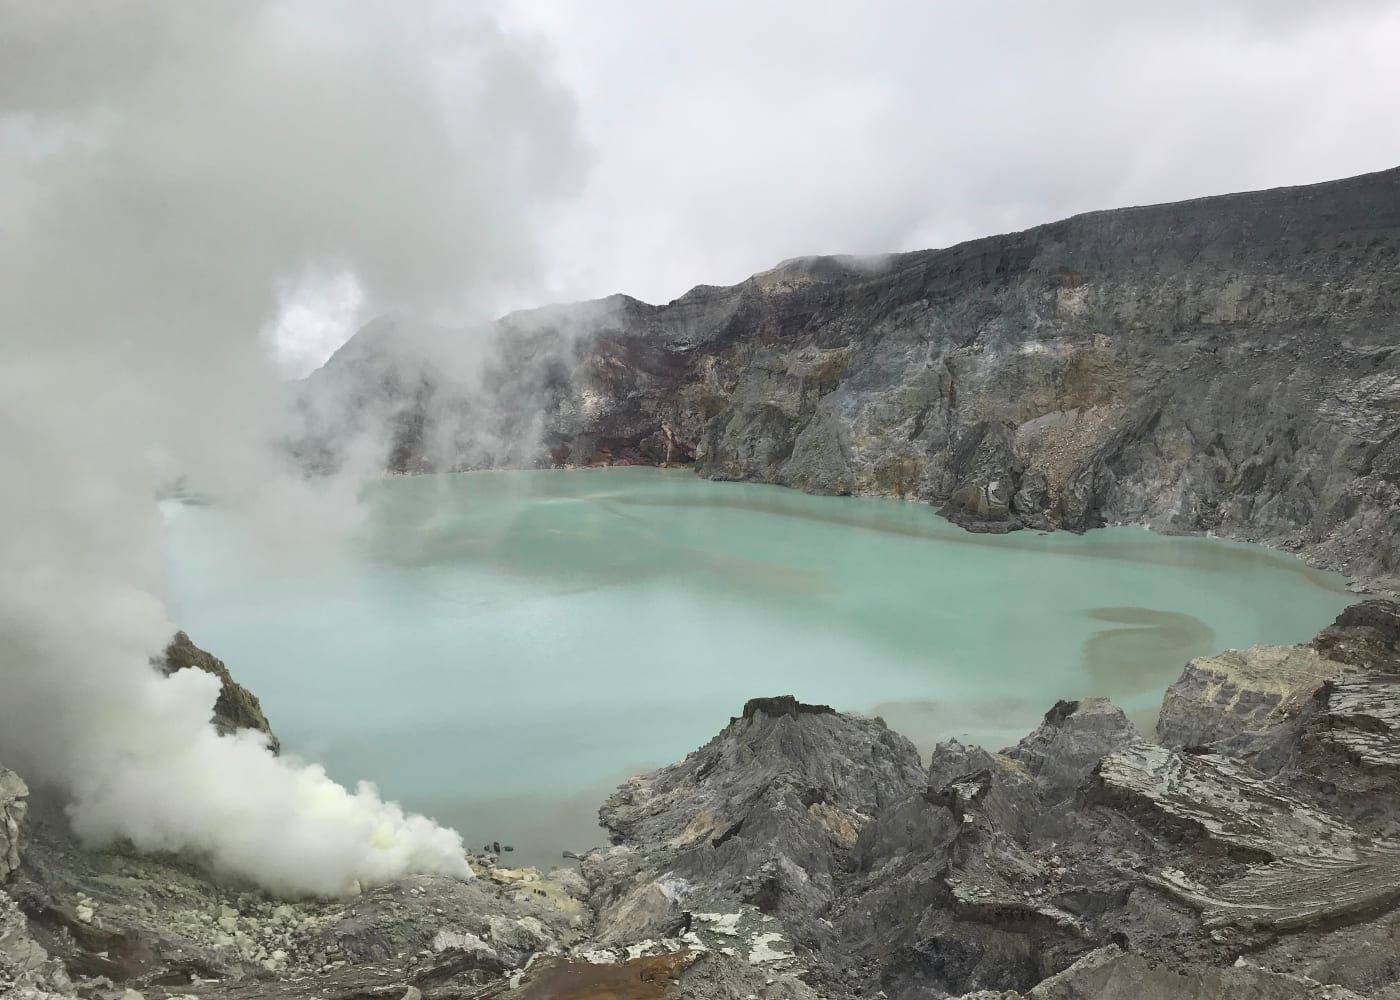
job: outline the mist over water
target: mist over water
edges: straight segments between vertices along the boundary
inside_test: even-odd
[[[389,479],[368,486],[365,531],[339,560],[277,558],[247,547],[235,519],[215,507],[166,506],[165,551],[174,618],[258,694],[286,749],[324,761],[333,777],[370,777],[387,795],[460,829],[468,843],[513,842],[517,859],[545,864],[603,841],[592,818],[611,786],[627,775],[680,758],[713,736],[753,696],[784,693],[878,715],[923,746],[952,737],[998,748],[1019,739],[1056,699],[1106,694],[1140,720],[1149,718],[1188,658],[1224,648],[1305,641],[1352,600],[1341,579],[1261,547],[1120,528],[1074,534],[970,536],[923,506],[882,500],[813,497],[775,487],[710,483],[685,472],[606,468],[579,472],[513,472]]]

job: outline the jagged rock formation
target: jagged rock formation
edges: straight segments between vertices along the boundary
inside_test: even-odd
[[[1400,431],[1393,418],[1400,386],[1400,169],[1337,182],[1085,215],[1023,232],[873,261],[834,257],[795,259],[729,288],[701,286],[663,307],[621,297],[512,315],[485,329],[441,336],[384,321],[371,324],[307,382],[301,401],[311,426],[295,445],[312,465],[334,464],[346,449],[346,429],[378,428],[394,470],[692,461],[703,475],[777,483],[819,493],[878,493],[936,502],[956,522],[981,531],[1139,523],[1170,531],[1212,531],[1298,551],[1320,564],[1388,588],[1400,573]]]
[[[19,865],[20,827],[27,810],[28,788],[21,778],[12,771],[0,767],[0,884]]]
[[[994,991],[979,991],[954,1000],[1156,1000],[1343,1000],[1361,1000],[1351,990],[1303,978],[1262,971],[1241,960],[1236,965],[1218,969],[1186,969],[1151,962],[1111,945],[1088,955],[1063,972],[1045,980],[1026,993]]]
[[[241,729],[252,729],[264,733],[274,754],[280,749],[280,744],[261,708],[258,698],[235,681],[222,661],[195,645],[184,632],[180,630],[173,638],[156,665],[163,672],[168,675],[182,669],[192,668],[202,670],[219,678],[221,685],[220,692],[214,707],[213,722],[222,734]]]

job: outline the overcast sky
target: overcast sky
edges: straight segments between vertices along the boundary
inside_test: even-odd
[[[502,0],[505,19],[542,35],[565,85],[575,93],[593,160],[580,197],[549,221],[546,252],[554,293],[568,297],[621,291],[664,303],[697,283],[731,283],[793,255],[933,248],[1097,209],[1336,178],[1400,164],[1400,3],[1272,0],[1152,3],[1068,2],[868,2],[849,4],[739,0],[651,4],[617,0]]]
[[[512,97],[508,80],[483,98],[470,70],[438,80],[445,102],[499,108],[484,140],[476,131],[491,115],[471,122],[472,148],[461,160],[477,176],[467,188],[501,188],[497,225],[480,239],[517,260],[524,242],[507,235],[534,227],[538,250],[505,287],[479,255],[451,259],[478,314],[623,291],[652,302],[667,302],[697,283],[730,284],[789,257],[822,253],[872,253],[935,247],[1046,222],[1082,211],[1330,179],[1400,165],[1400,3],[1388,0],[1175,0],[1170,3],[882,0],[843,4],[790,0],[407,0],[399,7],[385,1],[384,14],[414,25],[440,67],[480,63],[480,50],[453,47],[455,33],[481,14],[500,22],[529,61],[516,70],[520,90],[557,88],[568,114],[553,101],[537,123],[511,122],[533,105]],[[315,366],[361,322],[391,305],[364,294],[352,276],[323,268],[285,277],[283,323],[274,335],[289,373]],[[366,117],[367,147],[404,162],[404,191],[358,190],[343,210],[372,220],[412,189],[419,202],[428,197],[404,122]],[[300,46],[319,22],[329,38],[355,18],[333,1],[300,0]],[[396,93],[382,58],[358,64],[367,92]],[[0,156],[0,231],[23,178]],[[80,56],[72,65],[37,50],[31,55],[60,81],[102,61]],[[24,118],[0,118],[0,146],[29,129]],[[0,0],[0,9],[46,10],[45,0]],[[440,228],[470,231],[475,220],[452,221],[444,210]],[[349,191],[357,175],[351,158],[337,183]],[[209,4],[207,21],[238,6]],[[520,134],[550,139],[522,145]]]

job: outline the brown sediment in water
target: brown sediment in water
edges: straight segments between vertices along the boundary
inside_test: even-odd
[[[597,964],[558,957],[544,958],[532,964],[519,986],[504,996],[510,1000],[661,1000],[672,995],[677,978],[699,957],[697,952],[683,950],[672,953],[638,958],[615,964]]]

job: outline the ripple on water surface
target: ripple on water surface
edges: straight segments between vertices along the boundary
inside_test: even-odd
[[[678,759],[716,733],[750,696],[782,693],[880,715],[923,746],[952,737],[1000,747],[1022,736],[1056,699],[1106,694],[1143,721],[1189,657],[1222,648],[1305,641],[1351,600],[1342,579],[1261,547],[1118,527],[1089,533],[970,535],[940,519],[927,506],[886,500],[813,497],[775,487],[707,482],[682,471],[605,469],[573,472],[515,472],[387,479],[369,486],[364,530],[344,551],[258,550],[232,516],[216,507],[183,508],[167,517],[167,550],[175,618],[259,695],[286,747],[323,760],[340,779],[370,778],[389,795],[458,826],[471,842],[516,841],[523,859],[545,863],[599,841],[592,819],[607,789],[626,775]]]

